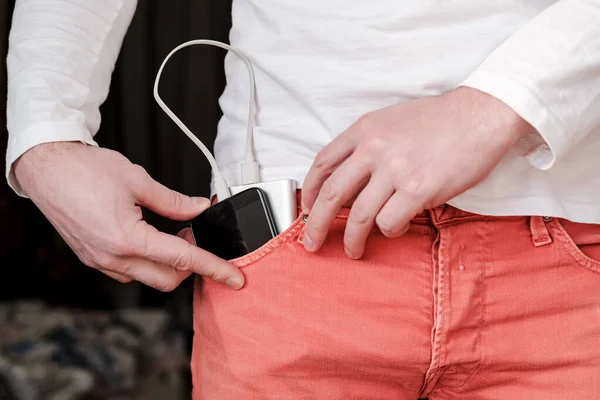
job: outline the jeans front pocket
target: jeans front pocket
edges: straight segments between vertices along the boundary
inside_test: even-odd
[[[547,222],[548,229],[552,237],[562,246],[563,250],[581,266],[593,272],[600,274],[600,225],[577,223],[565,220],[555,218]]]
[[[244,256],[229,261],[232,262],[231,263],[241,269],[246,267],[275,253],[285,245],[295,240],[300,236],[304,226],[304,219],[301,214],[294,222],[294,223],[283,232],[272,239],[258,249]]]

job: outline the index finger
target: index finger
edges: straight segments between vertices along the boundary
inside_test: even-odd
[[[339,165],[343,163],[353,152],[355,148],[354,142],[350,140],[343,132],[320,151],[306,175],[302,187],[302,209],[305,214],[309,214],[319,194],[320,189],[323,184]]]
[[[308,218],[304,233],[304,242],[305,248],[309,251],[317,251],[323,244],[330,228],[339,211],[348,200],[355,196],[360,189],[369,179],[370,172],[368,168],[359,157],[352,156],[345,161],[324,183],[320,189],[317,198],[314,202]]]
[[[218,257],[187,242],[185,239],[160,232],[145,223],[146,228],[143,233],[143,244],[140,255],[146,258],[171,267],[181,270],[193,272],[200,275],[208,277],[215,281],[226,284],[235,289],[240,289],[244,284],[244,277],[240,270],[228,262]]]

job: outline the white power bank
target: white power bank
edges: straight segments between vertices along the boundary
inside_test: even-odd
[[[248,189],[256,187],[262,189],[267,195],[272,213],[274,219],[279,233],[284,232],[296,219],[298,214],[297,205],[297,197],[296,192],[297,184],[295,180],[280,180],[275,181],[252,184],[230,187],[231,196]]]

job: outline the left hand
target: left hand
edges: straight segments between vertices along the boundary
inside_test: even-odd
[[[474,89],[463,87],[442,95],[414,100],[366,114],[336,138],[318,154],[303,184],[303,212],[309,216],[304,235],[305,249],[316,252],[325,241],[328,231],[339,210],[354,198],[344,236],[345,253],[354,260],[362,257],[369,233],[375,223],[386,237],[399,237],[408,230],[410,221],[419,212],[442,204],[479,183],[490,173],[508,151],[524,134],[532,132],[533,128],[500,100]]]

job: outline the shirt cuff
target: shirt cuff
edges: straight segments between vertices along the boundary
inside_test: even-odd
[[[518,115],[534,127],[536,131],[523,138],[518,145],[523,151],[523,155],[532,166],[541,170],[549,170],[569,149],[568,136],[561,122],[544,104],[540,97],[536,95],[535,91],[517,81],[494,72],[477,70],[459,85],[473,88],[488,94],[498,99],[514,110]]]
[[[25,152],[39,144],[55,142],[79,142],[97,147],[98,145],[84,125],[74,122],[52,122],[50,123],[41,123],[31,126],[23,132],[9,135],[6,159],[6,177],[8,184],[19,196],[27,198],[28,197],[23,191],[16,178],[13,167],[14,162]]]

